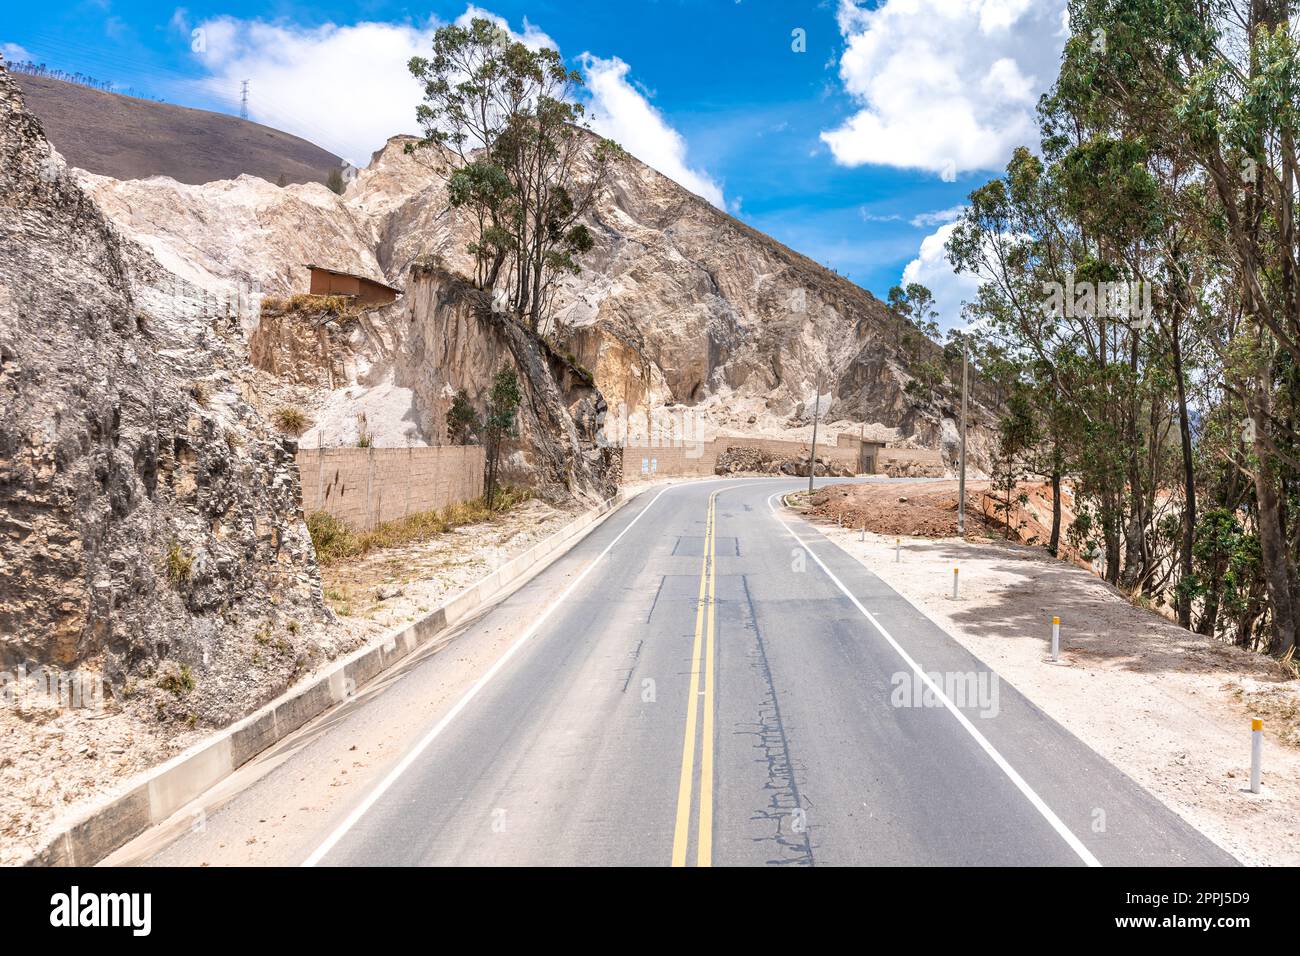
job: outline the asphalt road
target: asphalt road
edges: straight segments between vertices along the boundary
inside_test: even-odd
[[[109,860],[118,863],[301,863],[320,865],[1224,865],[1234,860],[1036,708],[871,573],[808,525],[776,509],[775,494],[800,488],[799,481],[751,479],[688,483],[645,492],[598,528],[567,556],[469,624],[438,654],[426,654],[248,769],[189,816],[143,838]]]

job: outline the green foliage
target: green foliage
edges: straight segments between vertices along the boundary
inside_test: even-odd
[[[332,168],[327,176],[326,181],[327,188],[338,195],[342,195],[347,187],[343,177],[341,168]]]
[[[455,395],[445,417],[449,443],[455,445],[465,445],[470,444],[479,425],[477,415],[469,399],[467,391],[462,388]]]
[[[582,94],[582,74],[566,66],[556,49],[529,49],[487,18],[474,17],[468,26],[450,25],[435,30],[430,57],[411,57],[407,68],[423,87],[423,101],[415,111],[425,136],[406,150],[432,156],[432,165],[446,178],[450,205],[468,211],[475,226],[468,250],[476,261],[476,280],[481,288],[505,286],[510,310],[537,330],[549,308],[552,286],[558,277],[580,271],[580,257],[595,245],[583,221],[614,167],[626,154],[613,142],[589,136]]]
[[[493,505],[497,493],[499,462],[502,442],[513,430],[522,395],[518,379],[514,369],[507,367],[497,372],[489,394],[487,411],[483,423],[486,440],[486,463],[485,496],[489,508]]]
[[[1075,519],[1067,537],[1087,556],[1104,556],[1104,574],[1147,607],[1172,603],[1180,623],[1285,657],[1293,651],[1300,620],[1300,535],[1300,356],[1300,246],[1295,197],[1300,167],[1300,20],[1296,3],[1247,0],[1069,0],[1069,36],[1056,83],[1039,105],[1040,149],[1017,148],[1004,173],[975,190],[947,245],[950,262],[982,283],[966,313],[979,324],[969,343],[984,385],[1003,410],[996,481],[1009,488],[1011,452],[1026,472],[1064,479],[1074,492]],[[1102,290],[1141,283],[1140,309],[1118,309]],[[895,289],[887,305],[900,320],[912,321],[908,290]],[[1022,414],[1026,401],[1033,410],[1034,430]]]

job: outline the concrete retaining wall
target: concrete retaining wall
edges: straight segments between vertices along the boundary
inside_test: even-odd
[[[324,510],[358,531],[370,530],[380,523],[396,520],[413,513],[440,509],[479,497],[484,493],[485,453],[481,445],[401,448],[301,448],[296,456],[301,478],[303,513]]]
[[[623,481],[631,481],[657,476],[692,476],[715,475],[718,457],[729,448],[753,448],[781,456],[808,457],[810,442],[756,437],[720,437],[710,441],[667,447],[647,447],[625,446],[623,452]],[[876,446],[869,444],[864,448],[856,439],[850,443],[832,443],[819,441],[817,451],[819,459],[844,463],[859,473],[873,473]]]
[[[922,449],[892,448],[886,447],[877,451],[876,468],[879,473],[888,474],[941,477],[945,474],[945,465],[941,454],[938,450]]]

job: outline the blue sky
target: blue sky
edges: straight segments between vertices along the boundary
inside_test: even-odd
[[[933,286],[950,325],[972,283],[952,276],[942,261],[943,228],[969,192],[993,175],[1020,142],[1033,145],[1032,103],[1053,79],[1060,50],[1063,0],[831,0],[807,3],[772,0],[620,0],[616,2],[563,2],[559,0],[481,0],[480,6],[528,41],[553,45],[588,75],[595,124],[652,165],[762,230],[882,296],[905,275]],[[298,133],[363,165],[388,134],[412,131],[416,93],[401,64],[410,52],[423,50],[433,27],[467,15],[466,2],[189,2],[178,5],[91,0],[73,4],[11,5],[0,28],[0,49],[9,59],[24,56],[179,104],[237,113],[240,78],[251,77],[251,118]]]

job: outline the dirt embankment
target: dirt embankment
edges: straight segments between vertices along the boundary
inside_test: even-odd
[[[905,536],[925,538],[948,538],[957,536],[959,484],[956,480],[914,480],[847,485],[832,485],[818,490],[811,500],[811,515],[838,520],[843,526],[887,536]],[[1046,483],[1026,483],[1018,486],[1012,498],[1010,523],[1005,519],[1006,510],[988,480],[971,480],[966,483],[966,537],[996,537],[1033,545],[1045,545],[1050,539],[1052,512],[1051,487]],[[1062,491],[1061,555],[1083,567],[1092,567],[1064,541],[1064,531],[1074,519],[1073,497],[1067,488]]]
[[[849,485],[832,485],[817,490],[812,496],[810,514],[839,521],[845,526],[885,535],[937,538],[956,536],[958,516],[958,485],[956,481],[920,480],[914,482],[896,481]],[[984,515],[982,501],[988,491],[989,482],[967,482],[967,533],[990,534],[1001,532]]]

